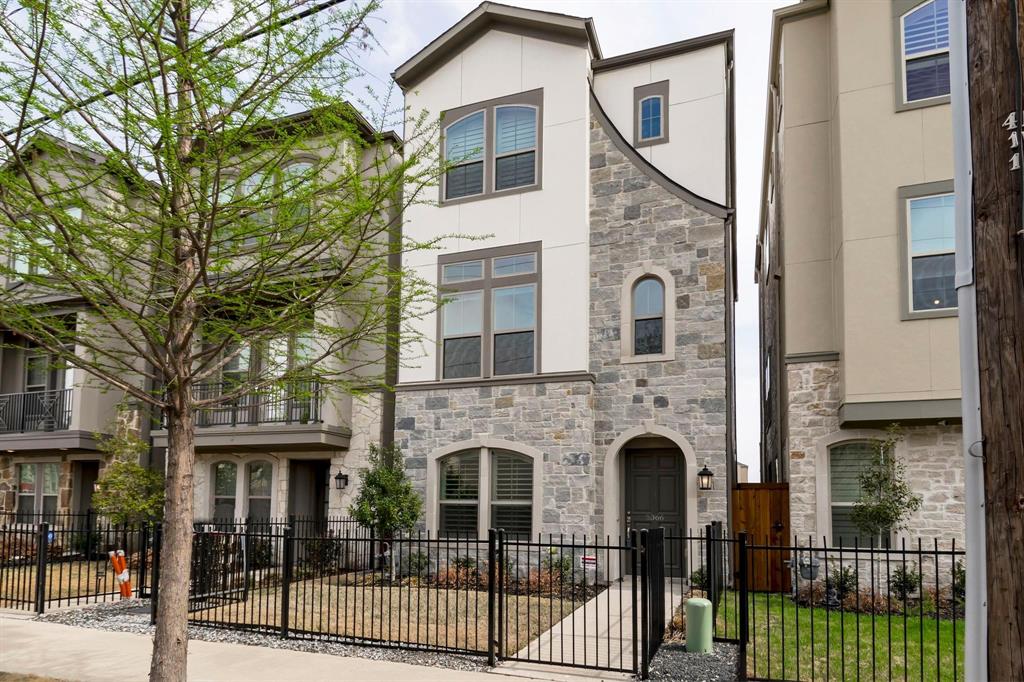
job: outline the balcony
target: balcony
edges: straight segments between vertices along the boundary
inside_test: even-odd
[[[44,432],[65,431],[70,428],[72,416],[72,388],[55,390],[0,394],[0,434],[18,434],[34,432]]]
[[[288,387],[275,387],[241,395],[216,406],[200,408],[195,412],[196,438],[196,449],[211,451],[230,450],[240,448],[262,450],[330,450],[348,448],[348,429],[328,423],[334,412],[325,410],[325,393],[320,383],[315,381],[293,382]],[[204,383],[193,386],[193,395],[196,400],[210,400],[229,394],[234,387],[228,383]],[[160,429],[153,432],[154,447],[167,447],[167,418],[162,418]]]

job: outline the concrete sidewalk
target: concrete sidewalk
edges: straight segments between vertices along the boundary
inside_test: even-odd
[[[125,682],[148,679],[151,648],[151,636],[89,629],[35,621],[0,613],[0,671],[90,682]],[[258,682],[340,680],[386,682],[464,682],[488,680],[495,682],[495,674],[462,671],[353,657],[344,657],[271,648],[193,640],[189,644],[189,680],[215,682]]]

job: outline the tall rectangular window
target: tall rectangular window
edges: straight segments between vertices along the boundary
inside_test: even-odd
[[[873,538],[861,532],[853,520],[853,509],[861,494],[860,476],[866,469],[874,456],[878,443],[870,441],[842,443],[829,448],[829,474],[831,517],[831,543],[837,546],[854,546],[855,542],[860,546],[869,547],[873,541],[877,547],[884,544],[888,537],[887,532],[884,537]]]
[[[955,219],[953,194],[943,194],[910,199],[907,201],[910,267],[909,266],[911,309],[914,312],[957,308],[957,298],[955,283]]]
[[[900,17],[903,70],[904,102],[909,103],[945,96],[950,94],[948,0],[929,0]]]
[[[539,243],[490,249],[444,256],[438,269],[446,301],[441,311],[439,326],[441,349],[440,373],[442,379],[452,379],[527,374],[537,372],[539,288]]]
[[[640,101],[640,136],[641,140],[647,140],[656,139],[661,137],[662,119],[662,98],[659,96],[651,96]]]
[[[484,111],[479,111],[465,117],[449,126],[445,130],[445,160],[453,166],[447,171],[445,179],[445,198],[450,199],[464,197],[482,193],[483,185],[485,126]]]
[[[38,521],[41,514],[44,518],[53,516],[57,513],[59,490],[59,464],[54,461],[44,463],[28,463],[18,465],[17,518],[19,523],[30,523]]]
[[[440,511],[438,528],[440,536],[473,536],[477,535],[480,470],[480,456],[478,451],[470,451],[447,457],[440,462]]]
[[[530,106],[500,106],[495,109],[496,128],[495,133],[495,190],[502,190],[534,184],[536,176],[537,120],[537,109]]]

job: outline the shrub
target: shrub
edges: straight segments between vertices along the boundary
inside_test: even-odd
[[[261,569],[269,567],[273,565],[273,549],[271,541],[267,539],[254,538],[249,540],[249,564],[252,569]]]
[[[847,596],[857,590],[857,576],[852,568],[845,566],[840,566],[829,571],[826,584],[826,590],[834,592],[839,601],[843,601]]]
[[[704,567],[702,566],[693,571],[690,576],[690,585],[691,589],[697,589],[703,591],[707,591],[708,585],[707,573]]]
[[[549,556],[542,561],[543,566],[551,575],[552,579],[560,583],[570,582],[572,580],[574,563],[572,554],[560,554],[557,548],[552,547],[549,551]]]
[[[116,460],[105,468],[103,474],[97,482],[97,488],[92,497],[92,503],[96,510],[115,524],[134,523],[157,520],[162,517],[164,501],[164,478],[160,472],[145,468],[136,461]]]
[[[966,573],[963,560],[958,560],[953,568],[953,578],[951,587],[952,597],[956,605],[963,605],[965,601],[966,581]]]
[[[917,590],[920,576],[914,565],[908,567],[904,565],[900,565],[889,575],[889,585],[891,593],[900,600],[905,600],[913,593]]]
[[[418,551],[403,555],[400,560],[399,567],[399,577],[409,577],[413,576],[422,577],[429,571],[430,562],[427,554]]]
[[[341,555],[341,542],[332,538],[312,538],[301,542],[301,563],[303,567],[316,572],[321,572],[327,569],[332,569],[338,566]]]
[[[374,530],[380,540],[391,538],[399,531],[411,531],[422,514],[422,501],[405,472],[402,462],[402,451],[395,445],[381,447],[376,444],[370,444],[368,457],[370,467],[361,471],[361,485],[358,495],[349,510],[351,516],[363,526]]]

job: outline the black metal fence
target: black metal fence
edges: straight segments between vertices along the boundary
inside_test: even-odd
[[[46,431],[67,430],[70,426],[72,407],[72,389],[53,390],[0,394],[0,433],[14,433],[32,431]]]

